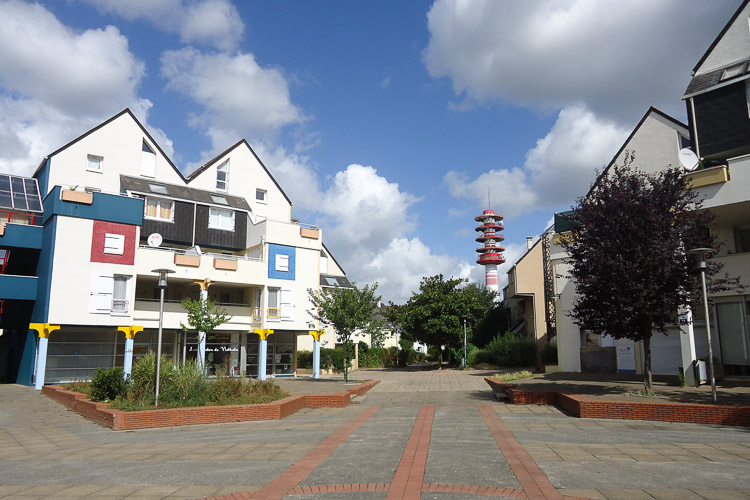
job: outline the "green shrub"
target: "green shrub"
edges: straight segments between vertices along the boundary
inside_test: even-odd
[[[401,338],[399,341],[400,349],[398,355],[398,362],[399,366],[407,366],[414,363],[416,359],[416,354],[413,348],[414,342],[410,340]]]
[[[436,346],[428,346],[427,353],[427,359],[430,361],[435,362],[439,360],[440,352],[440,348]]]
[[[313,353],[310,351],[303,351],[297,351],[297,367],[303,369],[311,369],[313,366]]]
[[[363,341],[359,341],[358,344],[358,354],[361,355],[367,352],[370,348],[370,347],[367,343]]]
[[[126,383],[124,379],[124,373],[122,367],[115,367],[110,369],[98,368],[92,379],[89,394],[93,401],[113,401],[119,396],[125,393],[126,387]]]
[[[334,349],[326,348],[321,348],[321,369],[328,369],[343,370],[344,366],[344,352],[343,347]],[[351,368],[351,358],[349,358],[348,367]]]
[[[385,367],[387,352],[385,348],[381,347],[371,347],[365,352],[360,351],[359,360],[359,366],[365,368]]]
[[[398,363],[399,349],[395,345],[386,349],[385,367],[397,367]]]
[[[483,354],[477,354],[474,360],[477,363],[488,363],[500,366],[532,366],[536,364],[537,350],[535,341],[531,339],[519,337],[508,333],[502,336],[496,336],[485,349]]]
[[[460,347],[451,350],[450,358],[450,363],[456,366],[461,366],[462,364],[464,353],[464,348],[462,344]],[[466,350],[467,366],[471,366],[475,364],[476,357],[480,351],[478,347],[470,343],[467,343]]]

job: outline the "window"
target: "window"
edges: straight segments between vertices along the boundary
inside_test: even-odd
[[[742,63],[726,68],[722,74],[720,81],[724,81],[738,76],[744,73],[745,63]]]
[[[223,230],[234,231],[235,215],[233,211],[210,207],[209,210],[209,222],[208,224],[209,228],[219,229]]]
[[[143,140],[142,144],[141,161],[141,168],[140,173],[142,176],[155,177],[155,154],[151,147]]]
[[[99,156],[91,155],[87,155],[87,170],[92,171],[99,172],[103,171],[102,170],[103,157]]]
[[[174,222],[174,201],[157,198],[148,197],[144,205],[144,217]]]
[[[270,319],[277,319],[280,317],[279,300],[279,288],[272,288],[268,287],[268,312],[267,317]]]
[[[275,257],[275,271],[288,272],[289,270],[289,256],[285,255],[277,254]]]
[[[124,251],[125,236],[121,234],[115,234],[105,233],[104,253],[106,254],[123,255]]]
[[[212,194],[210,194],[210,197],[214,203],[219,204],[225,205],[229,205],[228,201],[226,197],[222,195]]]
[[[260,203],[266,203],[267,201],[267,191],[262,189],[256,189],[256,201]]]
[[[735,245],[737,253],[741,253],[750,252],[750,225],[745,225],[741,226],[735,226]]]
[[[129,312],[127,292],[129,277],[127,276],[122,276],[114,275],[114,281],[112,299],[112,312],[121,314]]]
[[[229,160],[227,160],[217,167],[217,177],[216,188],[223,191],[227,191],[228,182],[229,164]]]
[[[148,184],[150,192],[157,194],[169,195],[169,193],[166,186],[162,184],[160,184],[149,182]]]

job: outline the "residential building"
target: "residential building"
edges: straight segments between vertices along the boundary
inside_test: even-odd
[[[42,233],[36,273],[38,284],[30,321],[45,341],[26,341],[17,381],[30,384],[36,361],[37,381],[57,382],[86,379],[99,367],[122,366],[130,355],[137,357],[156,349],[160,303],[156,269],[170,269],[164,307],[162,352],[178,360],[194,359],[204,347],[208,374],[294,376],[297,338],[319,327],[309,315],[308,289],[317,289],[325,276],[346,281],[345,274],[322,242],[322,229],[292,220],[290,199],[245,140],[240,141],[185,178],[132,113],[127,109],[47,156],[34,174],[43,202]],[[189,322],[180,300],[201,297],[201,291],[233,316],[210,335],[202,347],[195,332],[181,328]],[[265,361],[259,358],[262,345],[267,352]],[[0,237],[0,248],[6,248],[5,237]],[[8,223],[10,235],[19,230]],[[266,373],[258,372],[265,363]]]

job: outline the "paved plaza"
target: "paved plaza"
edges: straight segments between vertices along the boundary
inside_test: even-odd
[[[382,382],[357,402],[344,409],[305,409],[280,421],[248,422],[133,431],[112,431],[84,419],[28,387],[0,384],[0,498],[110,499],[205,498],[393,499],[568,498],[617,499],[750,499],[750,428],[640,421],[576,419],[548,406],[512,406],[496,401],[482,377],[488,372],[416,370],[364,370],[352,375],[359,380],[378,379]],[[281,382],[290,392],[307,391],[312,384],[318,393],[339,390],[344,386],[335,380],[311,382],[289,380]]]

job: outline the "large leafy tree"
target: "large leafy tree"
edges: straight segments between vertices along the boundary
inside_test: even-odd
[[[387,314],[391,321],[399,325],[406,336],[416,341],[437,347],[440,352],[439,366],[442,366],[442,347],[457,347],[463,345],[463,321],[466,317],[468,327],[478,324],[488,313],[493,308],[496,294],[475,284],[466,284],[464,280],[451,278],[446,280],[442,274],[425,278],[421,281],[419,292],[413,294],[406,304],[389,307]]]
[[[603,174],[585,197],[579,199],[571,217],[571,236],[562,242],[572,258],[570,274],[575,281],[578,295],[571,314],[581,327],[599,333],[642,342],[644,349],[644,386],[647,393],[652,394],[651,339],[653,330],[666,334],[669,326],[679,326],[677,311],[682,306],[700,306],[702,298],[694,258],[686,253],[687,249],[714,246],[709,230],[714,217],[708,210],[701,210],[702,202],[693,190],[687,189],[679,169],[668,168],[654,174],[647,174],[632,167],[633,154],[628,152],[626,162]],[[725,279],[712,280],[713,290],[726,289],[733,280]],[[709,269],[709,275],[717,273],[719,267],[713,263]]]
[[[345,355],[344,361],[345,375],[345,381],[348,382],[349,343],[355,333],[361,331],[377,336],[380,329],[380,321],[372,314],[382,296],[376,296],[377,283],[370,285],[366,285],[360,290],[354,283],[351,288],[336,287],[332,288],[324,288],[320,290],[308,289],[308,293],[313,307],[309,312],[312,317],[324,324],[332,327],[335,331],[337,343],[343,344]]]

